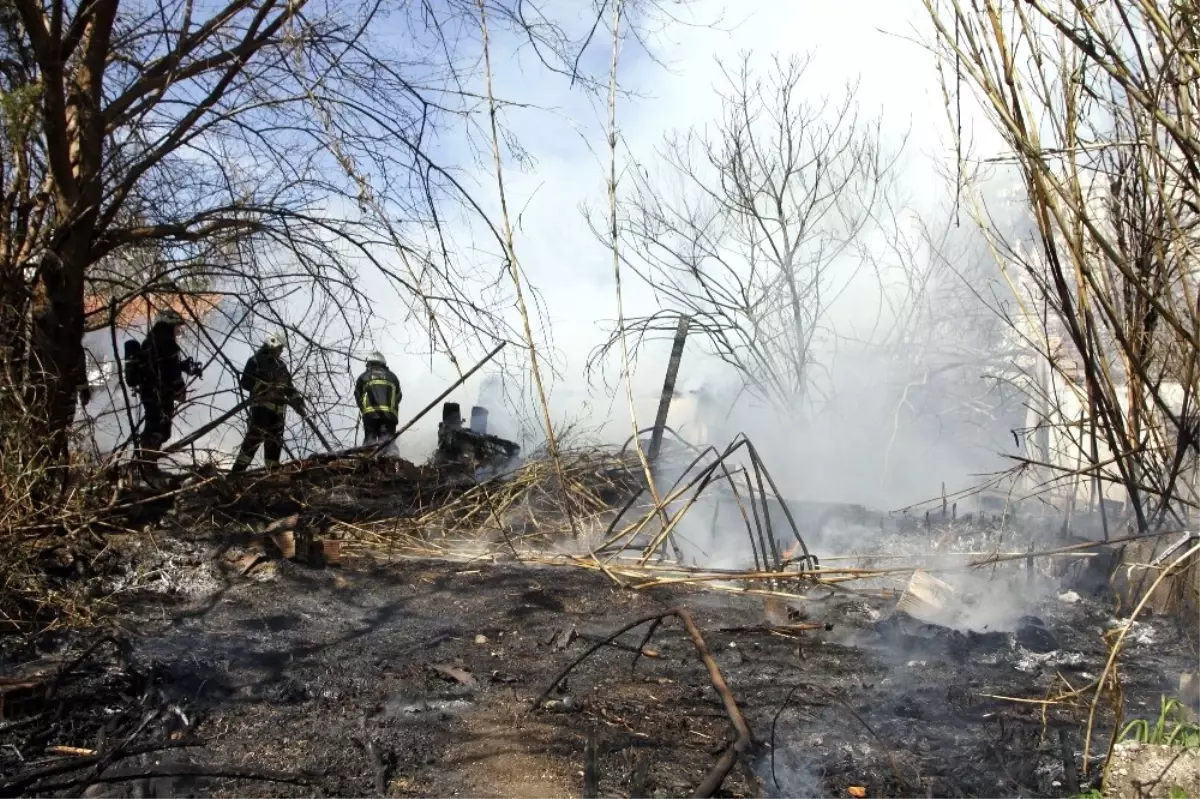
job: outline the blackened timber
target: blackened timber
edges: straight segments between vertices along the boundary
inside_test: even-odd
[[[172,453],[180,450],[233,417],[250,406],[251,400],[245,399],[228,411],[181,439],[163,449],[165,453]]]
[[[651,461],[657,458],[661,446],[664,430],[667,420],[671,399],[674,393],[676,381],[683,351],[691,320],[689,316],[681,316],[678,324],[668,365],[662,393],[660,399],[648,453],[648,457]]]
[[[385,441],[375,446],[373,456],[377,456],[381,453],[404,432],[405,432],[451,393],[460,386],[477,371],[485,365],[506,346],[507,342],[503,341],[480,361],[420,411],[394,434]]]
[[[520,446],[513,442],[494,435],[476,432],[468,428],[445,425],[439,425],[437,457],[440,462],[471,463],[475,466],[490,465],[497,465],[517,457],[520,451]]]

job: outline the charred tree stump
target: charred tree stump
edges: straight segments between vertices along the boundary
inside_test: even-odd
[[[679,321],[674,340],[658,408],[647,457],[652,463],[658,456],[669,411],[671,397],[673,396],[680,363],[691,319],[687,316],[682,316]]]
[[[596,736],[594,730],[589,730],[585,747],[585,758],[583,794],[584,799],[599,799],[599,769]]]
[[[633,766],[629,779],[629,791],[630,799],[644,799],[649,796],[648,781],[649,783],[649,767],[650,763],[649,759],[645,757],[641,757],[636,760]]]

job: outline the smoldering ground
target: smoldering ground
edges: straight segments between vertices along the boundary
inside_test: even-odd
[[[624,621],[679,603],[690,608],[757,741],[749,760],[757,788],[736,769],[725,788],[733,793],[838,797],[857,785],[873,796],[1071,794],[1058,731],[1076,762],[1080,756],[1079,705],[1045,706],[1016,702],[1094,680],[1109,652],[1100,635],[1113,621],[1109,604],[1091,597],[1060,600],[1061,583],[1039,573],[1031,588],[1022,563],[998,566],[990,576],[975,574],[958,586],[1005,609],[952,627],[895,618],[895,596],[858,588],[812,587],[797,606],[807,621],[831,624],[833,629],[786,636],[764,630],[762,599],[670,585],[641,592],[617,591],[599,571],[473,561],[461,563],[394,561],[380,569],[349,563],[341,570],[315,570],[285,562],[241,576],[240,569],[210,555],[215,540],[182,528],[159,542],[174,575],[196,574],[183,591],[153,581],[129,596],[115,632],[129,644],[126,666],[103,655],[76,674],[69,698],[106,679],[109,705],[123,707],[119,674],[149,674],[166,702],[177,704],[206,745],[165,761],[149,756],[142,768],[152,773],[155,762],[308,774],[329,794],[372,793],[381,762],[389,795],[552,795],[578,793],[585,738],[597,736],[602,791],[624,792],[639,760],[650,796],[690,791],[725,746],[727,721],[684,631],[668,624],[656,633],[646,656],[631,673],[629,652],[608,646],[570,675],[557,700],[571,696],[571,711],[529,713],[529,703],[566,664]],[[1122,676],[1130,713],[1155,708],[1169,676],[1194,660],[1187,632],[1171,617],[1145,618],[1128,654],[1139,665]],[[210,777],[154,781],[156,795],[304,795],[311,787]],[[88,702],[80,700],[61,729],[60,744],[93,748]],[[39,657],[66,658],[86,642],[62,634],[42,639]],[[1037,618],[1053,643],[1022,638],[1018,613]],[[635,629],[617,642],[636,649],[643,633]],[[5,741],[24,747],[19,730],[6,730]],[[1107,735],[1112,719],[1102,707],[1099,731]],[[7,651],[7,665],[32,654]],[[367,743],[383,754],[373,763]],[[118,785],[103,795],[127,795]]]

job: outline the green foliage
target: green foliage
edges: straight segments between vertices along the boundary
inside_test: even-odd
[[[9,140],[14,144],[20,146],[27,139],[28,135],[36,126],[42,90],[41,83],[32,83],[16,87],[8,91],[0,91],[0,121]]]
[[[1099,789],[1093,789],[1077,794],[1071,797],[1071,799],[1103,799],[1103,795]]]
[[[1173,745],[1187,747],[1200,747],[1200,724],[1188,720],[1185,708],[1179,701],[1162,696],[1161,710],[1153,726],[1145,719],[1136,719],[1128,723],[1122,730],[1118,738],[1119,742],[1132,741],[1153,745]]]

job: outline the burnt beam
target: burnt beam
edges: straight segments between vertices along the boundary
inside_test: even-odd
[[[657,458],[661,446],[664,430],[667,420],[671,399],[674,393],[675,386],[685,342],[691,322],[691,317],[685,315],[680,317],[672,348],[649,447],[648,457],[651,461]]]

